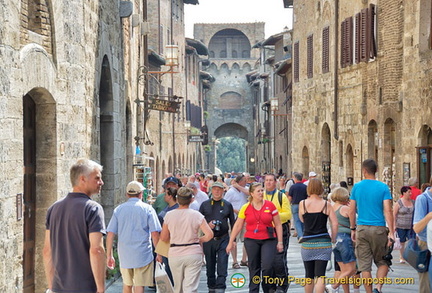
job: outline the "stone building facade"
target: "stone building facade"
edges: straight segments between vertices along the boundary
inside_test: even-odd
[[[396,197],[401,185],[406,185],[409,177],[420,177],[421,183],[428,181],[431,174],[432,114],[429,107],[423,107],[431,101],[431,79],[428,73],[431,67],[431,1],[417,1],[402,2],[388,0],[366,1],[294,1],[293,43],[293,169],[306,174],[310,171],[317,171],[326,183],[346,180],[350,185],[362,179],[361,162],[368,158],[375,158],[379,164],[378,179],[387,183]],[[296,129],[304,134],[298,139],[294,138]]]
[[[81,1],[67,2],[44,0],[25,0],[21,1],[1,1],[0,48],[0,118],[1,122],[0,153],[1,174],[0,211],[0,245],[1,249],[0,292],[43,292],[46,285],[41,252],[45,233],[45,218],[47,207],[70,191],[69,170],[72,163],[82,156],[101,162],[104,166],[103,178],[105,185],[99,200],[105,207],[107,219],[111,214],[115,199],[121,197],[126,182],[125,150],[126,134],[130,126],[125,123],[126,102],[124,92],[124,76],[120,5],[119,1]]]
[[[202,86],[199,71],[201,55],[206,55],[205,46],[192,42],[192,46],[187,46],[184,34],[184,4],[197,4],[197,0],[159,1],[80,1],[22,0],[18,1],[0,0],[0,72],[0,168],[1,172],[0,201],[0,248],[2,261],[0,265],[0,292],[44,292],[46,287],[42,256],[42,250],[45,231],[45,216],[48,207],[70,191],[69,168],[78,158],[85,157],[100,162],[104,167],[102,175],[105,183],[100,195],[94,198],[104,206],[107,223],[115,206],[125,200],[124,189],[128,181],[136,178],[135,155],[139,146],[144,164],[153,168],[153,178],[160,183],[165,172],[172,172],[181,165],[193,170],[202,155],[197,143],[187,143],[187,133],[191,132],[183,125],[187,118],[186,100],[199,105]],[[167,114],[147,111],[142,101],[154,90],[143,81],[145,68],[156,71],[170,71],[160,64],[167,53],[159,50],[166,44],[178,44],[180,55],[176,74],[162,74],[159,95],[176,95],[184,97],[178,114]],[[156,18],[150,11],[159,6],[160,15]],[[163,24],[163,28],[153,35],[155,25]],[[162,42],[162,36],[171,36]]]
[[[254,139],[256,130],[252,121],[257,113],[254,95],[245,76],[255,67],[255,63],[259,56],[259,50],[252,48],[255,43],[264,38],[264,23],[255,23],[194,24],[194,38],[204,43],[209,49],[210,66],[204,69],[214,77],[215,81],[206,95],[206,102],[205,109],[208,113],[207,125],[211,150],[207,152],[207,160],[209,167],[209,172],[215,172],[215,157],[217,138],[230,136],[239,137],[246,140],[247,144],[246,156],[247,160],[247,171],[255,173],[255,163],[249,160],[255,157]]]

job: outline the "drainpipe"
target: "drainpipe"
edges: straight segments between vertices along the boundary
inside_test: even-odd
[[[334,137],[337,141],[339,139],[338,126],[338,72],[339,60],[338,55],[339,57],[339,41],[338,43],[339,37],[339,31],[338,33],[339,25],[339,0],[335,0],[335,39],[334,62],[334,116],[333,114],[334,122]]]

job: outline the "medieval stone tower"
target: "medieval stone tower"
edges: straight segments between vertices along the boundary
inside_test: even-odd
[[[208,114],[206,120],[211,150],[208,154],[208,163],[210,172],[214,172],[215,152],[215,139],[225,137],[238,137],[246,140],[246,154],[247,170],[253,170],[253,166],[249,165],[249,158],[254,157],[253,141],[255,132],[253,123],[255,104],[254,94],[246,79],[246,74],[255,69],[255,64],[259,56],[259,50],[252,47],[264,38],[264,23],[258,22],[256,23],[197,24],[194,27],[194,38],[204,43],[209,49],[210,66],[206,69],[216,80],[206,95],[206,110]]]

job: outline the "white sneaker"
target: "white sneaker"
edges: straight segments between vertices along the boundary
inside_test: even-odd
[[[326,285],[325,290],[326,292],[331,293],[338,293],[339,291],[339,287],[335,289],[333,288],[331,284],[327,284],[329,285]]]

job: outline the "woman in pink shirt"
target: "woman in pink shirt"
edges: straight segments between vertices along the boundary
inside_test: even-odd
[[[198,288],[203,256],[203,252],[201,244],[210,240],[213,238],[213,233],[203,215],[197,211],[188,208],[193,199],[193,195],[192,190],[186,187],[182,187],[177,192],[177,200],[180,207],[168,212],[164,218],[164,222],[160,236],[160,240],[165,241],[170,241],[170,248],[168,254],[168,259],[173,277],[174,281],[174,291],[177,293],[191,293],[198,292]],[[205,236],[199,237],[198,232],[200,228]]]

